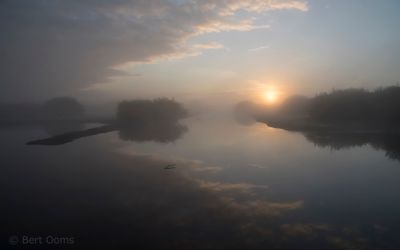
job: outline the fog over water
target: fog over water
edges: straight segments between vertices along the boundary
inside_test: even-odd
[[[168,249],[240,248],[259,249],[269,245],[272,249],[307,249],[316,247],[326,249],[340,249],[344,246],[365,249],[371,249],[389,246],[398,246],[398,213],[400,206],[396,190],[400,188],[398,180],[400,170],[398,161],[385,156],[385,152],[367,144],[359,144],[348,147],[323,147],[301,134],[273,128],[260,123],[244,126],[237,123],[232,116],[218,113],[191,117],[184,120],[187,132],[166,143],[131,139],[126,142],[117,131],[84,138],[58,146],[25,146],[26,141],[47,136],[46,130],[38,128],[5,128],[0,131],[2,138],[2,156],[1,191],[4,202],[1,207],[3,228],[2,234],[56,235],[75,237],[73,248],[82,249],[95,246],[100,249],[137,247],[147,249],[162,247]],[[164,169],[172,164],[176,167],[172,169]]]

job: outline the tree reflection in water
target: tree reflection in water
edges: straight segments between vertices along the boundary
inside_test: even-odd
[[[388,158],[395,160],[400,161],[400,134],[385,132],[373,133],[342,132],[316,131],[308,131],[304,132],[299,131],[304,135],[307,140],[311,142],[315,145],[319,147],[328,147],[332,149],[338,150],[353,147],[358,147],[366,145],[369,145],[378,150],[383,150]]]

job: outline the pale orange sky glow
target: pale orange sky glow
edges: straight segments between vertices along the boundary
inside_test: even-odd
[[[223,98],[232,100],[247,99],[274,104],[291,94],[310,95],[336,88],[372,88],[394,84],[400,80],[399,66],[400,36],[398,28],[398,2],[383,3],[377,0],[366,5],[363,1],[299,0],[257,1],[253,0],[218,1],[189,1],[185,0],[147,1],[122,0],[96,8],[97,4],[83,4],[78,1],[57,1],[53,6],[46,1],[34,1],[31,6],[24,7],[11,0],[2,10],[15,10],[16,18],[41,20],[37,22],[20,22],[3,15],[4,33],[11,36],[0,45],[8,54],[3,58],[0,79],[4,86],[2,93],[3,100],[38,100],[60,95],[69,95],[95,102],[133,98],[153,98],[164,96],[182,100],[208,98],[229,91]],[[274,86],[276,94],[265,92],[270,85]],[[265,86],[254,89],[254,80]],[[37,57],[47,58],[37,63]],[[41,31],[32,34],[31,30]],[[103,28],[98,29],[100,23]],[[66,35],[60,36],[63,31]]]
[[[267,102],[272,104],[276,102],[277,101],[279,96],[278,97],[278,93],[274,90],[268,90],[264,92],[264,97]]]

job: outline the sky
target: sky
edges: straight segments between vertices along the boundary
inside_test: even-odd
[[[184,100],[203,102],[226,99],[237,100],[256,99],[270,88],[283,96],[294,94],[313,95],[319,92],[351,87],[371,89],[396,84],[400,81],[400,14],[400,1],[394,0],[163,0],[0,0],[0,101],[12,102],[45,100],[57,96],[73,96],[92,102],[133,98],[153,98],[163,96]]]

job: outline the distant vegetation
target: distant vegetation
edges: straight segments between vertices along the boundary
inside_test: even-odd
[[[310,98],[302,96],[292,96],[288,98],[279,106],[268,107],[259,105],[246,101],[237,104],[235,108],[235,116],[237,121],[244,125],[251,124],[251,120],[265,122],[268,126],[302,133],[306,139],[320,147],[328,147],[335,150],[345,148],[368,145],[385,152],[386,156],[392,159],[400,161],[400,86],[392,86],[371,91],[360,89],[353,89],[337,90],[327,93],[322,93]]]
[[[118,130],[119,136],[122,140],[137,141],[135,142],[153,141],[165,143],[175,141],[187,131],[187,127],[179,123],[180,119],[187,117],[188,114],[185,108],[179,103],[173,100],[165,98],[160,98],[153,100],[134,100],[121,102],[118,106],[115,119],[106,124],[93,128],[76,130],[71,130],[64,133],[57,134],[51,137],[43,139],[28,142],[29,145],[59,145],[71,142],[80,138],[106,133]],[[55,106],[53,101],[50,106],[52,113],[56,118],[60,115],[57,111],[62,110],[69,111],[64,114],[72,119],[76,116],[81,114],[81,110],[78,104],[65,99],[57,101]],[[56,125],[64,124],[70,122],[67,120],[59,120]]]
[[[62,119],[60,120],[80,119],[84,116],[85,110],[83,106],[75,99],[71,97],[57,97],[52,99],[51,99],[44,103],[41,108],[41,118],[45,120],[57,120]]]
[[[393,87],[381,88],[373,92],[371,92],[361,89],[353,89],[333,91],[332,93],[324,93],[319,95],[312,99],[309,106],[309,114],[312,119],[323,121],[352,121],[375,122],[390,124],[399,124],[400,120],[400,87],[394,86]]]
[[[187,130],[186,126],[180,124],[179,120],[187,117],[188,113],[184,107],[179,103],[173,100],[166,98],[160,98],[153,100],[138,100],[124,101],[118,104],[116,121],[120,138],[124,140],[139,141],[145,141],[168,142],[173,141],[180,137]]]
[[[323,124],[327,125],[340,124],[345,124],[386,127],[399,127],[400,123],[400,86],[392,86],[390,87],[376,89],[375,91],[368,91],[364,89],[355,89],[335,90],[329,93],[322,93],[310,98],[299,96],[293,96],[286,99],[280,106],[273,109],[262,108],[254,106],[252,109],[252,115],[258,120],[273,124],[287,126],[295,127],[301,124],[301,128],[308,126],[313,127]]]
[[[57,97],[49,100],[42,104],[36,103],[0,103],[0,126],[15,125],[20,125],[37,124],[45,122],[61,120],[65,121],[70,120],[78,121],[83,119],[85,115],[85,111],[84,106],[75,99],[71,97]]]
[[[130,126],[135,126],[139,124],[149,126],[159,126],[160,124],[171,123],[175,123],[180,119],[185,118],[188,114],[186,110],[181,104],[173,100],[166,98],[159,98],[152,100],[139,100],[123,101],[118,105],[116,118],[118,123],[123,126],[129,125]]]

